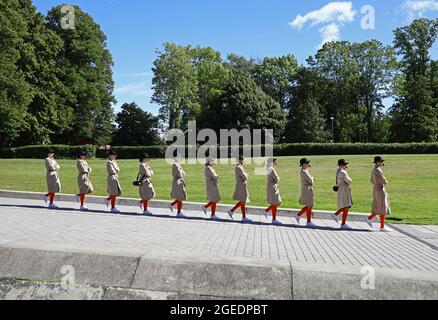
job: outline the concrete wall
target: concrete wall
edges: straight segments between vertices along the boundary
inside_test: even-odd
[[[147,252],[104,250],[97,248],[82,250],[56,245],[18,242],[0,246],[0,299],[89,299],[93,300],[154,299],[261,299],[273,300],[330,299],[438,299],[438,276],[432,273],[401,272],[388,270],[375,270],[375,290],[363,290],[361,284],[363,277],[360,268],[319,265],[291,265],[286,261],[258,260],[242,258],[192,256],[161,252]],[[74,268],[75,281],[73,286],[62,285],[64,281],[70,267]]]

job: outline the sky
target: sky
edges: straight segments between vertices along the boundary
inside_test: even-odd
[[[164,42],[174,42],[181,45],[208,46],[221,52],[224,59],[231,52],[250,58],[262,59],[268,56],[279,56],[292,53],[303,65],[309,56],[314,55],[324,42],[335,40],[346,40],[354,42],[376,39],[388,45],[393,43],[393,30],[419,17],[438,18],[438,0],[364,0],[342,1],[302,0],[123,0],[73,0],[67,4],[77,5],[94,18],[108,38],[107,45],[113,56],[114,64],[113,70],[115,83],[116,111],[125,103],[135,102],[145,110],[157,114],[159,107],[151,102],[152,90],[152,65],[157,56],[156,51],[162,49]],[[59,0],[32,0],[38,11],[45,14],[54,6],[67,3]],[[432,58],[438,58],[438,47],[436,44],[432,51]]]

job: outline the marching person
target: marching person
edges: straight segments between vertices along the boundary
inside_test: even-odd
[[[267,166],[267,201],[270,206],[264,211],[267,213],[272,211],[272,225],[281,225],[282,223],[277,220],[277,211],[282,202],[281,195],[280,196],[279,186],[280,178],[276,171],[277,163],[277,159],[269,159]]]
[[[154,215],[148,209],[148,205],[150,200],[152,200],[155,196],[155,190],[151,180],[154,173],[149,163],[150,159],[149,155],[147,153],[143,153],[140,158],[139,172],[138,175],[139,187],[139,191],[141,199],[139,203],[140,208],[143,209],[143,214],[149,216]]]
[[[347,224],[347,222],[349,211],[353,205],[351,185],[352,185],[352,180],[347,172],[348,168],[349,162],[344,159],[340,159],[338,162],[337,179],[337,185],[338,211],[331,216],[338,224],[339,215],[343,214],[342,215],[342,219],[341,230],[349,230],[353,229]]]
[[[54,159],[55,153],[52,149],[47,152],[47,157],[45,160],[45,165],[47,173],[46,172],[46,177],[48,192],[43,198],[46,203],[49,203],[49,209],[56,209],[59,207],[54,204],[54,200],[55,194],[61,192],[61,184],[59,174],[58,172],[61,168],[57,161]]]
[[[78,158],[77,163],[78,175],[77,180],[80,194],[76,195],[76,199],[80,204],[80,211],[86,211],[90,210],[84,205],[85,200],[85,196],[94,192],[93,186],[90,179],[90,175],[92,171],[92,169],[86,161],[87,155],[86,151],[81,151]]]
[[[120,213],[120,210],[116,208],[116,203],[117,197],[121,196],[122,192],[119,179],[119,175],[120,169],[117,163],[117,154],[114,150],[110,150],[108,155],[107,168],[107,175],[108,173],[107,182],[107,186],[108,186],[107,190],[109,197],[105,199],[105,204],[106,202],[107,208],[111,203],[111,213]]]
[[[236,210],[240,208],[242,213],[242,223],[249,223],[253,221],[251,219],[247,218],[246,213],[246,204],[250,202],[249,198],[248,183],[248,175],[244,167],[245,159],[241,154],[238,159],[238,162],[235,168],[235,177],[236,181],[235,188],[235,192],[233,196],[233,200],[239,201],[228,213],[231,219],[234,219],[234,214]]]
[[[301,194],[299,202],[303,207],[301,211],[294,216],[299,225],[301,217],[306,212],[307,220],[307,228],[315,228],[316,226],[312,221],[312,212],[314,205],[314,194],[313,189],[315,181],[314,177],[313,177],[309,171],[311,167],[311,162],[308,158],[304,158],[300,160],[300,165],[301,169],[300,173],[301,185]]]
[[[373,194],[372,211],[372,215],[367,219],[367,223],[373,228],[373,220],[378,216],[380,216],[380,226],[382,232],[387,232],[390,230],[385,227],[385,218],[391,214],[390,206],[387,192],[385,186],[389,183],[383,173],[382,167],[385,166],[385,160],[380,156],[376,156],[374,159],[374,167],[371,174],[371,182],[373,185]]]
[[[184,178],[186,174],[181,165],[181,160],[182,160],[181,156],[177,155],[174,160],[174,163],[172,167],[172,179],[173,177],[171,196],[175,201],[168,205],[172,213],[174,212],[174,207],[177,206],[177,218],[183,218],[186,216],[182,212],[183,203],[187,198],[186,186],[185,183]]]
[[[208,208],[211,208],[211,220],[221,220],[216,214],[217,203],[221,202],[221,198],[218,186],[219,178],[214,168],[215,164],[215,160],[208,158],[205,165],[205,169],[204,173],[205,177],[205,181],[208,204],[202,206],[203,212],[207,215]]]

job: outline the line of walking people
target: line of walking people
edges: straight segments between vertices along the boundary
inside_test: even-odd
[[[373,186],[372,214],[365,220],[371,228],[376,217],[380,216],[380,230],[384,232],[390,231],[385,227],[385,217],[391,214],[388,196],[386,189],[388,182],[383,173],[382,167],[386,164],[382,157],[378,156],[374,158],[374,166],[371,173],[371,182]],[[331,215],[332,219],[338,223],[341,217],[341,230],[352,230],[347,223],[349,212],[353,205],[352,192],[352,180],[348,174],[349,162],[342,158],[338,163],[336,174],[336,185],[332,188],[337,194],[339,210]],[[310,171],[312,167],[310,159],[304,158],[300,160],[301,195],[299,201],[303,208],[293,216],[299,225],[302,218],[306,214],[306,227],[311,228],[318,227],[312,222],[314,203],[314,191],[315,179]],[[247,205],[250,201],[248,186],[249,176],[245,169],[245,160],[244,156],[239,156],[235,169],[235,191],[233,197],[237,202],[235,206],[227,212],[229,217],[234,220],[236,211],[240,209],[243,223],[249,223],[253,221],[247,217]],[[145,153],[141,155],[138,175],[133,184],[139,188],[140,199],[139,206],[146,217],[154,214],[149,209],[149,203],[156,195],[152,180],[154,173],[150,165],[151,158]],[[280,178],[276,170],[278,163],[278,159],[269,159],[267,165],[267,177],[266,190],[269,207],[265,209],[266,218],[271,212],[273,225],[283,225],[277,218],[277,212],[282,203],[279,186]],[[212,220],[223,220],[217,216],[217,205],[221,200],[219,188],[219,177],[215,169],[215,159],[208,158],[205,164],[205,184],[208,203],[200,208],[207,215],[210,209]],[[172,182],[171,197],[175,200],[168,205],[172,213],[176,212],[177,217],[184,218],[183,203],[187,198],[185,179],[186,174],[181,165],[181,157],[176,155],[172,168]],[[105,200],[105,204],[110,207],[112,213],[121,213],[116,206],[117,199],[122,193],[119,177],[120,168],[117,163],[117,154],[113,149],[108,152],[107,169],[107,191],[109,196]],[[80,152],[77,162],[79,192],[76,196],[81,212],[90,210],[85,206],[85,196],[95,192],[90,177],[92,169],[87,162],[87,152]],[[48,192],[44,197],[45,202],[49,204],[49,208],[54,209],[58,208],[54,203],[55,194],[61,192],[61,186],[59,174],[60,166],[54,157],[54,151],[50,150],[45,161],[47,173]]]

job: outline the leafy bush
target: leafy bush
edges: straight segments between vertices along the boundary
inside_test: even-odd
[[[406,154],[438,154],[438,143],[416,143],[394,144],[377,144],[365,143],[349,144],[329,143],[325,144],[319,143],[304,143],[300,144],[283,144],[274,146],[274,155],[278,157],[281,156],[300,156],[323,155],[345,155]],[[0,158],[41,158],[45,157],[47,150],[51,148],[55,150],[58,158],[76,158],[79,151],[84,150],[87,152],[89,157],[107,158],[107,150],[101,149],[96,150],[93,145],[78,146],[52,145],[54,146],[28,146],[16,148],[12,148],[0,150]],[[119,159],[137,159],[139,155],[145,152],[149,154],[152,158],[164,158],[166,150],[166,145],[160,145],[158,146],[116,146],[111,148],[117,151]],[[265,147],[262,145],[262,154],[264,154]],[[231,156],[231,150],[228,150],[228,156]],[[217,153],[220,157],[220,148]]]
[[[4,149],[0,151],[0,158],[17,158],[34,159],[38,159],[45,158],[49,149],[53,149],[56,154],[56,158],[77,158],[78,154],[83,150],[87,152],[88,157],[94,157],[96,154],[96,148],[92,145],[73,146],[63,145],[37,145],[33,146],[26,146],[15,148],[10,148]]]

